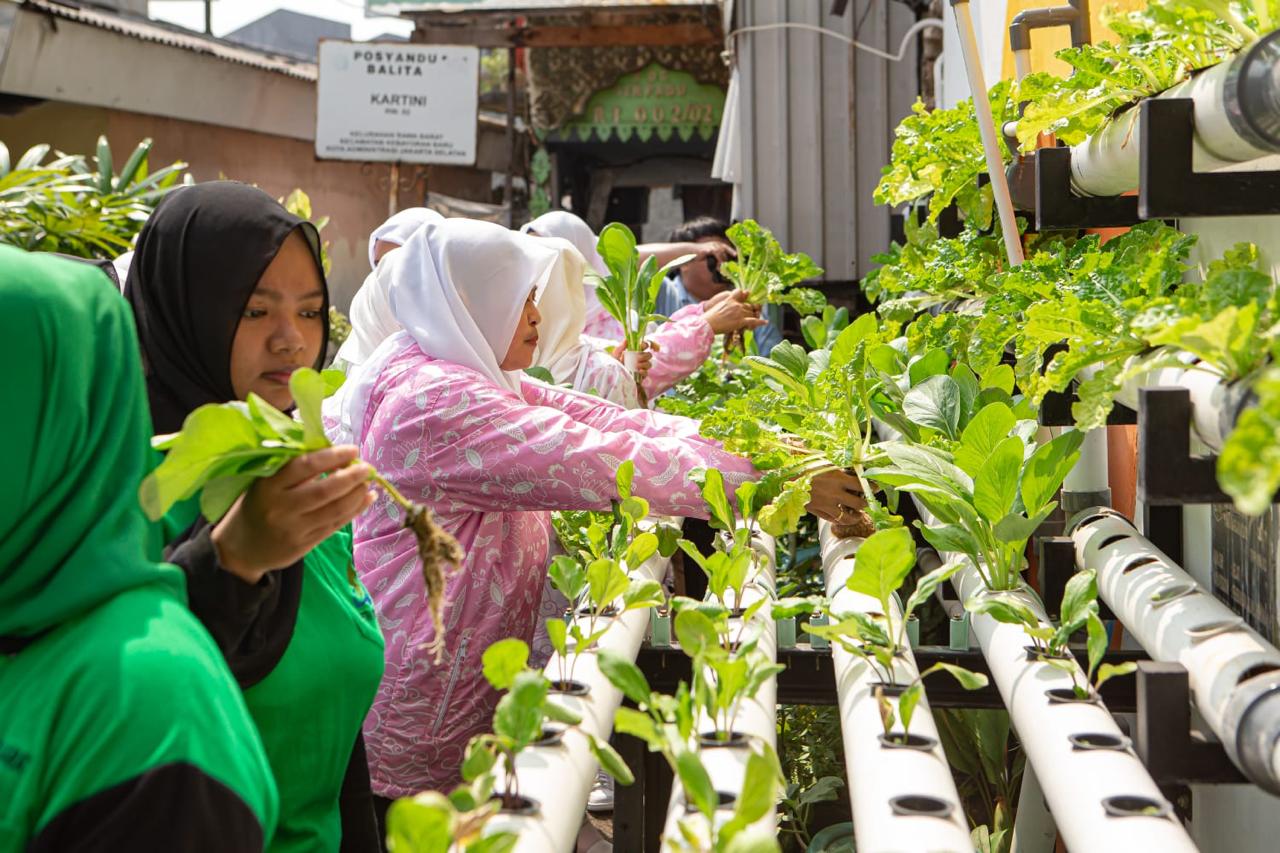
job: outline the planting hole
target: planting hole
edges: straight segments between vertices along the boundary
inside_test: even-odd
[[[1087,703],[1094,703],[1095,699],[1093,695],[1082,697],[1077,696],[1073,688],[1053,688],[1045,691],[1045,694],[1051,703],[1056,704]]]
[[[883,748],[892,749],[910,749],[920,751],[930,751],[937,745],[937,741],[931,737],[912,733],[905,735],[897,732],[887,734],[881,733],[877,737]]]
[[[1148,797],[1137,795],[1119,795],[1106,798],[1101,802],[1108,815],[1118,817],[1152,816],[1157,817],[1167,817],[1169,813],[1168,804]]]
[[[1188,629],[1188,634],[1194,641],[1201,641],[1236,629],[1242,626],[1243,621],[1239,617],[1209,622],[1200,624]]]
[[[699,734],[699,745],[705,748],[745,748],[750,744],[747,735],[735,731],[727,733],[716,731],[707,731]]]
[[[590,691],[589,685],[576,680],[553,680],[550,685],[549,692],[579,697],[588,695]]]
[[[526,816],[534,815],[539,812],[540,804],[535,800],[526,796],[503,793],[495,797],[501,804],[501,812],[508,814]]]
[[[1124,574],[1128,574],[1143,566],[1159,562],[1158,558],[1148,555],[1134,558],[1127,563],[1120,573]]]
[[[732,793],[721,791],[716,791],[718,801],[716,806],[717,810],[731,807],[735,805],[736,801],[736,795]],[[687,814],[694,814],[699,811],[696,805],[686,802],[685,809]]]
[[[1159,607],[1177,599],[1187,596],[1196,592],[1196,584],[1186,583],[1175,583],[1164,587],[1152,594],[1151,599],[1153,607]]]
[[[1115,534],[1108,537],[1100,543],[1099,548],[1103,548],[1132,537],[1128,534]]]
[[[547,747],[560,745],[563,740],[564,730],[546,727],[542,729],[542,737],[532,742],[531,745],[537,747]]]
[[[1268,673],[1280,670],[1280,665],[1272,663],[1260,663],[1252,666],[1241,673],[1237,680],[1237,685],[1249,680]]]
[[[1099,750],[1111,750],[1122,751],[1128,749],[1129,743],[1127,739],[1116,735],[1105,733],[1093,732],[1089,733],[1081,733],[1069,735],[1069,739],[1075,749],[1080,751]]]
[[[895,797],[890,800],[890,806],[895,814],[901,816],[926,816],[944,818],[950,815],[953,809],[952,804],[935,797],[924,795],[904,795]]]
[[[874,697],[878,689],[886,698],[899,698],[905,690],[907,685],[903,684],[886,684],[880,681],[872,681],[869,686],[870,691]]]

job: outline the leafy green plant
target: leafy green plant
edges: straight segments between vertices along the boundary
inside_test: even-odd
[[[935,524],[919,524],[923,536],[941,552],[966,555],[990,590],[1010,590],[1020,587],[1027,541],[1057,505],[1054,496],[1078,458],[1083,435],[1072,429],[1036,448],[1030,430],[1020,427],[1014,412],[1003,402],[992,402],[983,407],[960,434],[952,452],[931,446],[894,442],[881,445],[891,464],[868,471],[868,476],[885,485],[912,493],[936,520]],[[950,405],[941,396],[934,407],[948,429],[953,422]]]
[[[674,696],[653,692],[640,669],[630,660],[609,649],[602,649],[599,656],[601,671],[637,708],[618,708],[615,717],[614,732],[638,737],[653,752],[660,753],[670,766],[684,793],[686,802],[696,811],[696,816],[681,819],[679,838],[667,837],[664,843],[677,850],[752,851],[778,851],[777,838],[748,829],[752,824],[762,819],[774,805],[781,777],[777,756],[765,742],[751,743],[743,787],[729,819],[717,827],[715,819],[720,797],[696,749],[691,746],[697,718],[697,709],[688,685],[681,681]],[[706,823],[700,827],[693,820],[699,814]]]
[[[118,174],[114,171],[114,156],[105,135],[99,137],[92,167],[84,155],[68,155],[57,151],[53,160],[44,162],[51,149],[47,143],[31,147],[13,164],[8,148],[0,142],[0,241],[31,251],[57,252],[85,258],[111,259],[128,250],[147,218],[165,194],[191,178],[182,174],[187,165],[181,161],[153,172],[148,170],[152,141],[144,138],[134,149]]]
[[[805,253],[785,253],[771,232],[753,220],[749,219],[732,225],[727,233],[737,252],[737,260],[723,262],[720,268],[723,275],[738,289],[746,292],[749,301],[755,304],[784,304],[793,306],[802,316],[821,312],[826,304],[825,298],[815,290],[797,287],[800,282],[817,278],[823,271]]]
[[[605,310],[622,325],[624,332],[624,348],[638,354],[646,348],[644,338],[651,323],[664,321],[666,318],[656,313],[656,300],[665,276],[671,270],[691,260],[691,255],[682,256],[661,267],[652,255],[641,264],[635,236],[628,227],[621,223],[610,223],[601,231],[596,249],[610,272],[600,279],[595,292]],[[647,399],[637,380],[642,402]]]
[[[1009,853],[1026,757],[1013,733],[1008,712],[1003,710],[935,709],[933,716],[967,816],[973,827],[972,837],[977,853]]]
[[[344,378],[340,371],[302,368],[292,373],[289,383],[298,418],[291,418],[251,391],[246,400],[200,406],[187,416],[179,433],[154,437],[152,447],[166,454],[164,459],[139,485],[139,499],[145,513],[154,521],[164,516],[175,503],[189,499],[198,492],[201,512],[208,521],[217,522],[256,479],[272,476],[296,457],[331,446],[323,428],[321,410],[322,400],[338,389]],[[460,566],[463,556],[457,540],[437,526],[429,509],[407,499],[375,469],[371,478],[405,514],[404,526],[414,532],[436,635],[427,648],[440,663],[446,643],[441,614],[445,584],[444,565]]]
[[[711,734],[719,740],[728,741],[735,731],[734,725],[743,701],[752,696],[769,680],[786,668],[776,664],[758,648],[761,632],[757,631],[738,640],[735,647],[726,648],[723,639],[724,635],[712,618],[695,609],[685,609],[677,613],[674,624],[676,636],[682,649],[693,661],[692,693],[697,709],[704,711],[715,727]]]
[[[896,745],[910,745],[910,725],[916,709],[924,695],[923,682],[926,677],[937,672],[948,672],[966,690],[981,689],[989,683],[985,674],[975,673],[960,666],[939,662],[920,673],[904,687],[897,699],[896,706],[889,696],[887,685],[877,684],[872,687],[879,706],[885,742]],[[895,722],[900,722],[902,727],[901,734],[892,731]]]
[[[507,786],[497,794],[506,806],[514,806],[521,796],[516,771],[516,762],[523,751],[548,735],[548,723],[572,727],[581,724],[581,716],[549,699],[550,683],[542,673],[528,668],[529,647],[517,638],[507,638],[488,646],[482,657],[483,675],[496,690],[505,691],[494,712],[492,733],[475,736],[469,743],[462,770],[464,779],[474,779],[490,772],[501,761]],[[578,730],[587,738],[589,749],[605,771],[621,784],[630,784],[635,780],[626,764],[609,744],[590,733]]]
[[[708,577],[708,591],[726,609],[743,608],[743,591],[761,559],[752,544],[753,532],[759,528],[753,521],[763,496],[758,483],[746,482],[740,485],[731,499],[721,473],[715,469],[704,469],[694,479],[700,479],[701,492],[709,510],[711,528],[722,532],[715,542],[716,550],[709,556],[704,556],[693,543],[682,539],[678,545]],[[734,506],[734,499],[743,516],[741,524]]]
[[[431,791],[396,800],[387,811],[387,849],[393,853],[509,853],[516,845],[519,836],[511,832],[484,833],[487,823],[501,809],[501,802],[492,797],[493,774],[484,773],[474,780],[459,786],[448,795]]]

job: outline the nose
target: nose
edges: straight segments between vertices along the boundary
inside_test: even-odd
[[[286,314],[277,322],[267,345],[273,354],[291,354],[301,351],[305,345],[305,339],[296,320],[292,315]]]
[[[528,321],[531,326],[536,327],[541,321],[541,316],[537,307],[531,304],[528,316]]]

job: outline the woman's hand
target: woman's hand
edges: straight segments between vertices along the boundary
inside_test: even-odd
[[[376,495],[368,485],[373,470],[364,463],[352,465],[358,452],[354,446],[339,446],[315,451],[292,460],[273,476],[256,480],[212,530],[211,537],[222,566],[248,584],[257,584],[266,572],[285,568],[293,564],[371,505]]]
[[[760,306],[748,303],[746,291],[738,290],[724,293],[724,297],[717,302],[715,296],[704,304],[703,317],[715,334],[721,334],[756,328],[766,325],[767,321],[760,317]]]
[[[652,367],[653,353],[659,350],[659,346],[655,342],[645,341],[643,350],[638,354],[634,374],[637,379],[642,381]],[[613,357],[625,364],[625,355],[628,351],[625,344],[621,344],[612,351]]]
[[[867,504],[858,477],[841,470],[835,470],[816,475],[811,482],[811,497],[807,508],[809,512],[827,521],[837,524],[849,523],[859,516]]]

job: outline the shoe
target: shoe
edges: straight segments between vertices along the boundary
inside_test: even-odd
[[[588,798],[587,809],[588,813],[599,813],[612,811],[614,807],[614,782],[612,778],[602,771],[598,771]]]

